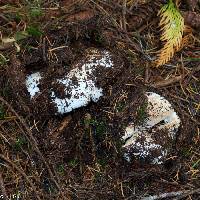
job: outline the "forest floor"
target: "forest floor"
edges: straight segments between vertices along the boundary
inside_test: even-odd
[[[200,34],[200,5],[193,3],[196,1],[181,1],[180,9],[185,17],[185,21],[193,28],[191,41],[184,47],[166,64],[157,68],[154,63],[157,53],[162,46],[160,39],[159,18],[157,14],[162,5],[166,1],[142,1],[98,0],[47,0],[43,1],[1,0],[0,5],[0,66],[0,199],[112,199],[141,199],[145,200],[158,199],[200,199]],[[110,50],[123,64],[123,69],[107,75],[104,85],[105,94],[99,102],[77,109],[70,113],[60,116],[54,115],[47,105],[41,100],[32,106],[27,95],[23,93],[23,81],[22,70],[28,73],[48,68],[52,78],[58,74],[60,66],[70,66],[83,55],[84,50],[91,47]],[[181,119],[181,126],[171,153],[163,164],[155,165],[135,159],[128,163],[123,157],[121,148],[120,131],[129,119],[129,105],[134,103],[136,109],[131,111],[139,121],[144,115],[141,106],[142,94],[147,91],[153,91],[167,98],[172,104]]]

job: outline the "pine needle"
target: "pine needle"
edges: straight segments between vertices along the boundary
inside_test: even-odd
[[[159,25],[161,28],[162,33],[161,37],[161,41],[165,42],[164,47],[159,51],[159,55],[156,61],[156,65],[157,67],[166,63],[173,57],[175,52],[179,50],[181,46],[183,33],[184,29],[184,19],[181,15],[179,11],[176,7],[172,0],[169,0],[167,4],[162,7],[158,14],[161,18]]]
[[[126,0],[126,4],[129,6],[138,5],[138,4],[142,4],[146,3],[146,0]]]

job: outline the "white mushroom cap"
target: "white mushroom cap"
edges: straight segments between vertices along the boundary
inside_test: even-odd
[[[64,90],[66,97],[62,98],[58,97],[53,89],[54,88],[50,89],[50,97],[55,105],[57,110],[57,114],[62,114],[70,112],[75,109],[88,105],[92,101],[96,103],[103,94],[103,90],[101,87],[97,87],[96,82],[97,77],[95,77],[95,71],[98,67],[98,69],[104,69],[113,67],[113,62],[111,58],[111,54],[106,50],[102,51],[94,48],[92,48],[86,51],[86,57],[79,61],[79,63],[65,76],[56,80],[57,83],[63,85],[65,89]],[[27,76],[26,83],[27,89],[30,94],[32,99],[37,93],[41,92],[38,86],[41,79],[42,78],[39,72],[37,72]]]
[[[148,106],[147,104],[146,112],[148,117],[145,119],[143,124],[139,126],[134,126],[134,124],[131,124],[126,128],[124,136],[122,138],[125,142],[123,147],[126,151],[125,156],[126,160],[130,160],[130,153],[142,159],[149,158],[147,157],[152,157],[151,159],[152,163],[156,164],[161,164],[163,159],[167,156],[167,149],[152,138],[152,130],[156,135],[155,131],[165,131],[162,133],[167,133],[170,139],[174,139],[177,131],[180,125],[180,119],[172,107],[172,105],[163,97],[158,94],[151,92],[146,93],[147,100]],[[157,152],[155,158],[152,154],[153,150]],[[153,129],[156,125],[156,130]]]
[[[89,58],[81,67],[77,66],[75,69],[71,70],[67,76],[61,79],[56,80],[65,86],[66,90],[65,89],[66,96],[69,92],[68,90],[70,87],[70,98],[65,98],[63,99],[56,97],[54,92],[51,93],[52,100],[56,105],[58,114],[62,114],[70,112],[75,109],[78,108],[88,105],[90,101],[97,102],[102,95],[103,95],[103,91],[102,88],[97,87],[96,84],[96,78],[93,74],[97,67],[100,68],[108,68],[113,67],[113,62],[112,62],[110,53],[108,51],[104,51],[100,52],[97,50],[93,49],[90,53]],[[74,78],[76,79],[76,84],[72,83]]]

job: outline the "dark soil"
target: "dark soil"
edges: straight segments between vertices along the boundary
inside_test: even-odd
[[[191,57],[199,57],[199,33],[194,29],[194,41],[175,55],[173,59],[166,65],[160,68],[154,68],[153,58],[155,53],[154,49],[159,47],[158,20],[155,14],[160,7],[161,1],[134,6],[126,10],[127,26],[123,24],[124,7],[122,3],[111,1],[68,1],[44,1],[42,6],[46,8],[45,12],[38,20],[44,33],[38,37],[32,36],[19,41],[21,49],[19,53],[14,46],[0,52],[10,60],[0,67],[0,171],[0,196],[11,196],[19,193],[21,199],[140,199],[145,196],[185,190],[194,190],[200,187],[199,143],[200,119],[200,80],[199,61],[186,60]],[[170,146],[171,152],[166,161],[161,165],[152,165],[146,160],[138,160],[134,156],[129,164],[123,157],[122,142],[120,138],[129,122],[142,123],[146,114],[138,111],[146,100],[143,95],[147,91],[155,92],[167,98],[171,103],[180,117],[182,122],[175,142],[173,143],[163,136],[165,133],[161,132],[155,137],[159,144],[166,140],[166,144]],[[104,95],[97,103],[91,103],[87,106],[74,110],[68,114],[62,115],[55,115],[55,107],[49,102],[48,91],[50,87],[56,88],[56,94],[60,97],[66,97],[62,85],[53,84],[54,80],[66,74],[85,56],[84,51],[89,48],[106,49],[112,53],[116,69],[104,71],[96,71],[98,78],[97,83],[103,87]],[[40,86],[43,93],[31,101],[25,85],[25,75],[39,70],[46,74]],[[23,28],[21,24],[14,28],[9,26],[19,22],[12,16],[16,11],[9,10],[12,24],[8,26],[1,17],[2,35],[19,31]],[[180,81],[159,88],[159,83],[175,75],[181,75],[185,78]],[[200,193],[192,195],[179,196],[184,199],[199,199]],[[191,9],[183,2],[184,13]],[[15,1],[13,6],[24,5],[21,1]],[[50,9],[56,7],[56,3],[61,4],[58,9]],[[137,17],[141,21],[134,21],[135,17],[138,12]],[[145,9],[150,10],[147,18],[146,14]],[[199,6],[195,6],[196,12],[199,12]],[[25,11],[18,10],[26,16]],[[30,20],[25,23],[32,23]],[[5,12],[1,12],[6,16]]]

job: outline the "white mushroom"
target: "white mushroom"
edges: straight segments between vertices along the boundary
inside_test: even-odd
[[[145,119],[143,124],[139,126],[134,126],[134,124],[131,124],[126,128],[124,136],[122,138],[125,142],[123,147],[125,150],[125,158],[129,161],[132,154],[136,156],[141,159],[150,159],[152,163],[157,164],[161,164],[163,160],[167,154],[167,148],[154,139],[151,135],[156,134],[156,131],[162,131],[168,135],[166,136],[172,140],[174,139],[177,131],[180,125],[180,119],[174,110],[169,102],[163,97],[158,94],[151,92],[146,92],[147,101],[147,105],[146,112],[148,117]],[[165,136],[161,140],[165,140],[166,138]],[[151,152],[156,152],[155,154]]]
[[[86,58],[80,60],[68,74],[63,77],[56,80],[56,84],[57,83],[64,86],[64,90],[66,97],[62,98],[56,96],[56,92],[51,87],[50,92],[50,97],[55,105],[58,114],[62,114],[70,112],[75,109],[88,105],[90,101],[97,102],[103,94],[103,90],[101,87],[97,87],[96,82],[97,78],[95,74],[96,69],[104,69],[113,67],[113,62],[111,58],[111,54],[107,51],[101,51],[93,48],[86,51]],[[32,99],[39,91],[38,85],[41,78],[39,72],[32,74],[28,76],[26,82],[27,87]]]

